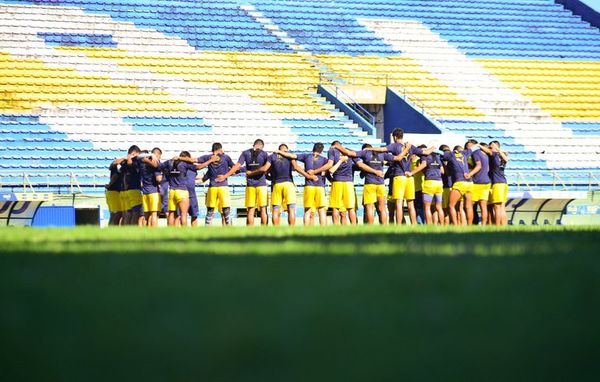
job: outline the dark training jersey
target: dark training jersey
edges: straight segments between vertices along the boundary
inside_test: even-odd
[[[489,175],[489,156],[480,150],[478,150],[472,153],[472,158],[474,162],[481,161],[481,170],[474,174],[472,179],[474,184],[487,184],[491,183]]]
[[[457,153],[453,151],[448,151],[444,152],[443,157],[444,160],[448,161],[448,169],[450,170],[450,174],[454,183],[467,181],[464,174],[469,172],[468,167],[468,159],[472,153],[470,149],[467,149]]]
[[[304,163],[304,168],[306,172],[317,169],[325,165],[328,161],[328,159],[320,155],[312,153],[308,153],[304,154],[297,154],[297,160]],[[308,179],[305,180],[305,185],[310,186],[325,187],[325,177],[321,174],[314,174],[319,178],[315,181]]]
[[[265,151],[261,150],[248,149],[241,154],[237,162],[242,166],[246,163],[246,171],[255,171],[267,163],[268,155]],[[247,186],[255,187],[267,185],[266,180],[266,174],[262,173],[251,177],[247,177]]]
[[[140,170],[141,164],[141,159],[135,156],[132,160],[132,164],[130,165],[126,163],[122,166],[123,178],[123,190],[141,190],[142,187],[141,182],[141,174]]]
[[[499,153],[495,152],[490,159],[489,166],[490,164],[490,173],[491,183],[493,184],[504,183],[508,183],[504,173],[505,167],[505,163],[501,158]]]
[[[392,163],[394,156],[389,153],[379,153],[371,151],[357,151],[357,160],[362,162],[369,167],[375,170],[383,171],[385,161],[386,162]],[[365,184],[384,184],[384,178],[371,173],[365,173]]]
[[[159,170],[162,171],[167,170],[169,182],[169,188],[175,190],[188,190],[187,179],[187,171],[196,171],[196,166],[192,164],[185,162],[181,161],[177,161],[176,166],[173,160],[168,161],[164,162],[159,166]]]
[[[234,164],[231,158],[226,154],[222,154],[218,156],[220,157],[219,161],[209,164],[208,169],[206,176],[209,180],[209,187],[219,187],[228,186],[227,180],[220,182],[216,181],[217,176],[221,175],[225,175]],[[198,157],[197,162],[200,164],[204,163],[210,160],[213,155],[211,154]]]
[[[341,163],[341,164],[337,170],[333,175],[333,181],[344,182],[352,182],[354,179],[354,166],[357,160],[353,158],[349,158],[346,162]],[[336,149],[333,148],[328,151],[328,160],[332,160],[334,163],[334,165],[339,161],[342,154]]]
[[[423,154],[423,150],[415,146],[411,146],[406,158],[401,161],[396,161],[391,164],[391,177],[401,176],[405,176],[405,173],[411,171],[409,158],[413,155],[417,155],[419,156]],[[405,145],[402,143],[393,143],[386,146],[388,153],[390,153],[394,156],[401,154],[404,149]]]
[[[109,167],[110,175],[110,179],[108,184],[106,188],[107,191],[119,191],[117,192],[123,191],[123,179],[122,164],[111,164]]]
[[[277,184],[287,182],[292,182],[292,164],[290,159],[284,157],[274,153],[269,156],[267,160],[271,165],[270,169],[272,184]]]
[[[442,180],[442,169],[443,165],[439,155],[435,154],[432,154],[427,156],[422,157],[421,160],[425,162],[426,166],[423,171],[423,173],[425,180],[438,180],[436,181]]]
[[[149,164],[145,163],[141,163],[140,168],[142,184],[142,193],[145,194],[159,193],[159,184],[156,179],[156,177],[162,174],[158,169]]]

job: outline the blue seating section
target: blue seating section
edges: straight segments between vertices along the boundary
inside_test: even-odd
[[[189,44],[199,50],[263,51],[287,52],[291,50],[240,8],[237,1],[197,1],[143,0],[113,0],[101,1],[79,0],[2,0],[1,3],[30,3],[38,5],[71,6],[80,7],[90,12],[110,15],[114,20],[132,22],[138,27],[154,29],[167,35],[177,36],[188,41]]]
[[[87,34],[65,33],[51,33],[39,32],[38,36],[43,37],[47,45],[56,46],[73,46],[106,48],[107,47],[116,48],[117,44],[109,34]]]
[[[571,129],[575,135],[600,135],[600,123],[592,122],[566,122],[562,125]]]
[[[179,131],[202,132],[211,131],[211,127],[204,122],[202,118],[184,117],[170,117],[166,118],[156,117],[123,117],[124,122],[131,124],[135,131],[154,131],[158,132],[163,131]]]
[[[315,1],[285,1],[263,0],[251,0],[250,2],[260,11],[305,48],[317,54],[342,54],[359,55],[370,54],[390,56],[401,54],[357,22],[355,18],[348,15],[345,11],[331,2]]]
[[[358,18],[416,20],[420,21],[471,57],[484,58],[519,58],[542,59],[600,60],[600,35],[597,30],[552,0],[528,0],[504,2],[495,0],[479,0],[472,2],[457,0],[424,0],[420,1],[404,0],[345,0],[334,2],[348,14]]]

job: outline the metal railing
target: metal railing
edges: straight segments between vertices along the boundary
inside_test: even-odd
[[[436,125],[440,126],[444,125],[440,122],[443,118],[442,116],[426,106],[426,102],[417,97],[409,94],[406,88],[396,84],[390,84],[389,74],[384,74],[364,72],[348,72],[341,76],[335,77],[343,81],[348,85],[371,86],[384,86],[391,89],[416,110],[417,110]],[[322,73],[320,73],[320,83],[326,82],[330,85],[337,86],[335,83],[333,78]],[[360,80],[365,78],[370,78],[375,79],[374,83],[368,83],[366,84]]]
[[[54,192],[51,190],[60,190],[56,193],[75,194],[88,192],[103,192],[108,176],[100,174],[78,174],[71,172],[46,174],[18,171],[3,171],[0,175],[0,190],[22,190],[22,192]],[[596,171],[590,170],[548,170],[544,171],[536,170],[507,170],[507,179],[511,190],[520,191],[550,190],[557,191],[600,191],[600,168]],[[246,186],[243,176],[237,176],[232,179],[231,188],[236,189],[242,189]],[[361,183],[357,180],[357,186]]]
[[[365,108],[357,102],[340,88],[335,85],[329,85],[334,87],[334,93],[336,98],[337,98],[347,105],[359,115],[373,126],[373,129],[375,129],[376,117],[373,115]]]

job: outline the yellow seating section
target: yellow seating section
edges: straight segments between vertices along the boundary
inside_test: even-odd
[[[39,60],[27,59],[17,59],[4,52],[0,52],[0,111],[4,113],[15,113],[29,111],[49,103],[59,106],[69,104],[84,104],[90,108],[96,107],[103,109],[108,107],[113,110],[125,112],[132,111],[142,111],[172,113],[191,113],[195,111],[184,102],[172,99],[167,92],[155,92],[143,91],[136,86],[113,82],[108,77],[84,75],[71,68],[60,68],[48,65]]]
[[[136,70],[142,69],[181,80],[218,86],[220,90],[240,91],[248,95],[267,107],[273,113],[297,113],[329,116],[334,106],[325,106],[309,94],[315,93],[320,74],[299,54],[232,52],[204,52],[191,55],[179,56],[166,54],[162,55],[145,56],[131,53],[121,49],[86,48],[60,47],[61,50],[86,55],[91,58],[109,60],[116,63],[122,68]]]
[[[387,86],[394,89],[401,94],[406,94],[409,99],[440,117],[454,118],[459,117],[477,117],[484,116],[465,100],[461,98],[432,74],[424,69],[413,59],[405,57],[354,56],[333,55],[317,55],[316,57],[332,71],[352,85],[369,86]]]
[[[484,59],[477,59],[478,62],[512,88],[531,100],[541,108],[556,118],[563,121],[600,121],[600,62],[582,61],[502,60]]]

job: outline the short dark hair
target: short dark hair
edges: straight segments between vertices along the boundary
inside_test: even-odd
[[[483,147],[487,147],[489,145],[486,143],[482,142],[478,144]]]
[[[313,152],[322,153],[323,149],[324,151],[324,147],[323,143],[319,142],[317,143],[315,143],[313,147]]]
[[[280,150],[284,147],[289,150],[289,146],[288,148],[287,144],[283,143],[279,145],[278,148]]]
[[[333,146],[337,144],[341,144],[342,143],[338,140],[334,140],[331,144],[331,146]]]
[[[159,153],[162,154],[162,150],[160,148],[156,147],[152,149],[151,152],[157,151],[161,152]]]
[[[501,146],[500,142],[496,140],[494,140],[490,142],[489,145],[495,144],[499,147]]]
[[[191,154],[187,151],[182,151],[179,155],[180,157],[191,158]]]
[[[142,150],[141,153],[144,154],[149,154],[149,151],[147,150]]]
[[[469,143],[474,145],[478,144],[478,141],[474,139],[468,139],[465,143],[464,147],[467,147]]]
[[[212,144],[212,146],[211,151],[214,152],[218,150],[222,149],[222,144],[218,142],[216,142]]]
[[[439,150],[442,151],[450,151],[450,147],[448,145],[444,144],[442,144],[441,146],[440,144]]]
[[[132,145],[128,150],[128,154],[133,154],[131,153],[139,152],[137,153],[141,152],[140,148],[136,145]]]
[[[264,141],[261,139],[256,139],[253,144],[253,146],[258,144],[262,144],[260,145],[264,146]]]
[[[425,149],[428,147],[424,144],[422,144],[417,147],[421,149]]]
[[[367,148],[371,148],[373,146],[370,144],[366,143],[362,145],[361,149],[363,150]]]
[[[402,139],[404,134],[404,130],[400,128],[395,128],[392,132],[392,137],[399,139]]]
[[[463,147],[459,145],[456,145],[453,149],[453,151],[462,151]]]

